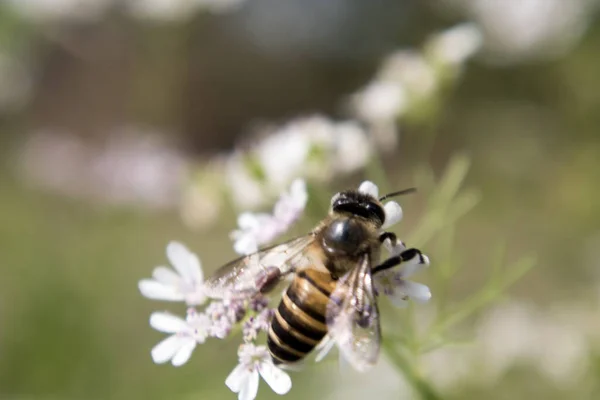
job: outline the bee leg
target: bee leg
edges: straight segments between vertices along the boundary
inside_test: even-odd
[[[380,243],[384,243],[388,239],[391,246],[391,248],[395,248],[399,246],[405,247],[404,243],[400,240],[397,237],[395,233],[391,232],[383,232],[379,237],[379,239]]]
[[[383,271],[401,264],[401,263],[406,262],[412,260],[417,256],[420,264],[426,264],[426,258],[422,254],[420,250],[413,248],[402,251],[398,256],[391,257],[386,260],[379,265],[373,268],[371,272],[374,274]]]
[[[257,278],[255,283],[257,288],[261,294],[267,293],[274,289],[281,280],[282,276],[281,271],[276,267],[266,267]]]

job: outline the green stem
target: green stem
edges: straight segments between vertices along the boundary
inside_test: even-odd
[[[411,386],[415,394],[422,400],[441,400],[444,398],[437,393],[430,383],[422,377],[420,373],[414,368],[414,364],[408,361],[406,358],[396,351],[393,341],[388,344],[383,344],[383,349],[392,363],[401,374],[403,374],[406,380]]]

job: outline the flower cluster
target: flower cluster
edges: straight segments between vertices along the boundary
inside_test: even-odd
[[[223,339],[240,330],[243,342],[238,349],[239,363],[227,377],[225,383],[242,400],[253,400],[257,393],[261,376],[276,394],[286,394],[292,385],[289,375],[274,364],[266,346],[256,344],[262,332],[268,332],[275,310],[270,308],[268,299],[261,294],[248,296],[232,293],[221,299],[214,299],[202,309],[208,299],[204,285],[204,277],[199,258],[181,243],[170,242],[166,252],[172,268],[161,266],[155,268],[151,279],[144,279],[139,282],[139,289],[143,296],[156,300],[184,302],[188,308],[185,318],[166,312],[153,312],[150,317],[150,327],[169,335],[150,350],[153,361],[158,364],[170,362],[174,366],[181,366],[188,361],[197,345],[203,343],[210,338]],[[291,225],[301,214],[307,199],[305,184],[302,180],[296,180],[288,192],[283,193],[275,207],[273,215],[266,214],[258,215],[247,213],[240,216],[240,220],[254,220],[252,226],[240,222],[240,230],[234,232],[236,250],[244,253],[256,250],[258,246],[272,240]],[[394,304],[402,305],[410,298],[424,302],[430,298],[429,289],[423,285],[407,281],[407,277],[428,264],[427,258],[422,256],[407,261],[402,268],[381,272],[374,276],[376,294],[389,296]],[[398,222],[402,216],[402,211],[398,203],[390,200],[384,204],[387,226]],[[327,335],[317,348],[317,361],[321,360],[336,342]],[[402,242],[393,242],[389,239],[383,243],[392,258],[406,250]],[[360,185],[358,191],[378,198],[378,187],[367,180]]]
[[[174,366],[181,366],[187,362],[196,346],[203,343],[209,338],[226,339],[237,325],[242,326],[244,344],[240,346],[238,353],[240,362],[226,380],[226,385],[233,391],[239,394],[239,399],[250,400],[256,397],[260,375],[276,393],[285,394],[291,389],[291,381],[288,375],[274,365],[266,347],[254,344],[260,332],[268,330],[273,311],[268,308],[268,302],[263,296],[257,296],[251,299],[231,298],[211,301],[201,312],[196,308],[205,304],[207,300],[203,287],[204,281],[200,262],[197,256],[180,243],[172,242],[167,246],[167,256],[174,269],[161,266],[154,269],[153,278],[139,281],[140,292],[146,297],[157,300],[185,302],[188,306],[186,318],[182,318],[167,312],[153,312],[150,317],[150,326],[157,330],[170,335],[151,349],[151,356],[154,362],[158,364],[169,362]]]
[[[371,157],[373,150],[367,134],[358,123],[350,121],[337,122],[319,114],[295,119],[280,127],[269,127],[259,132],[261,139],[255,141],[253,145],[228,157],[226,161],[225,173],[229,191],[235,204],[240,207],[252,208],[262,204],[264,199],[279,193],[296,177],[300,176],[313,179],[328,180],[337,175],[356,171],[366,166]]]
[[[424,47],[425,51],[399,50],[386,57],[374,79],[352,96],[350,102],[353,110],[358,119],[367,123],[382,149],[395,148],[397,138],[396,127],[398,119],[416,110],[422,110],[425,103],[432,101],[445,83],[448,72],[456,72],[472,56],[478,51],[482,44],[483,37],[479,29],[474,24],[463,24],[431,37]]]
[[[239,229],[235,230],[231,233],[231,237],[234,241],[234,250],[240,254],[249,254],[257,251],[260,246],[270,242],[283,233],[299,218],[305,207],[308,197],[304,180],[300,179],[296,179],[292,184],[289,190],[281,195],[279,200],[274,207],[273,214],[243,212],[238,218]]]

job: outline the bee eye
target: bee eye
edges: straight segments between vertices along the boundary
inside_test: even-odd
[[[385,221],[385,213],[383,209],[383,208],[376,204],[372,203],[367,203],[366,207],[370,214],[374,215],[375,216],[380,220],[382,225]]]

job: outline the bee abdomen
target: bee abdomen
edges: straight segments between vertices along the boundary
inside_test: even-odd
[[[320,342],[327,332],[327,328],[325,320],[326,309],[330,293],[333,287],[331,278],[329,274],[311,270],[299,272],[290,286],[285,293],[273,318],[268,335],[268,347],[275,364],[298,362]]]

